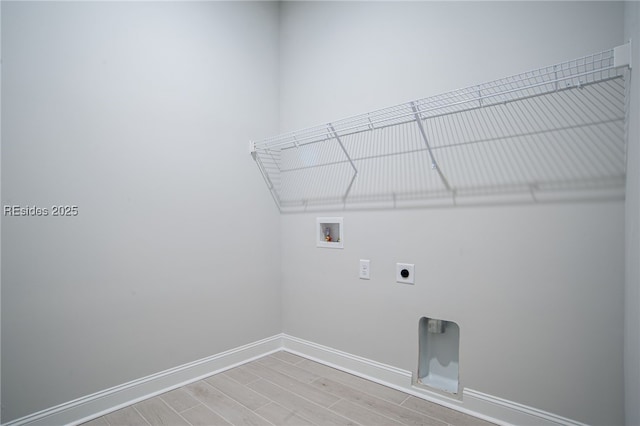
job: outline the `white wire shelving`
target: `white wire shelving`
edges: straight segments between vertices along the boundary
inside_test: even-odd
[[[595,54],[475,86],[394,106],[321,125],[264,139],[250,144],[251,152],[280,210],[284,212],[365,205],[395,207],[442,199],[455,203],[462,198],[488,195],[525,193],[534,200],[544,191],[620,190],[624,188],[626,164],[626,122],[630,50],[628,44]]]

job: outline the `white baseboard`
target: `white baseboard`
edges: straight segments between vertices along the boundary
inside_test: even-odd
[[[406,388],[407,384],[411,384],[412,376],[411,372],[354,355],[308,341],[284,334],[282,338],[284,350],[312,360],[378,383],[382,383],[388,386],[396,388]]]
[[[461,400],[446,396],[435,391],[431,391],[414,385],[411,372],[394,367],[291,336],[283,334],[282,339],[283,349],[295,354],[410,394],[415,396],[486,420],[501,425],[545,426],[550,425],[577,426],[587,426],[582,423],[550,413],[490,395],[470,389],[464,388]]]
[[[550,425],[577,426],[587,426],[586,424],[564,417],[528,406],[494,396],[470,389],[465,389],[463,398],[467,407],[472,411],[479,411],[493,417],[498,418],[507,423],[527,426]]]
[[[64,403],[12,421],[2,426],[24,426],[77,425],[135,403],[185,385],[245,363],[282,349],[282,335],[277,335],[170,369],[108,389]]]
[[[1,426],[25,426],[77,425],[135,403],[210,376],[280,350],[284,350],[361,377],[500,425],[540,426],[544,425],[587,426],[581,423],[540,410],[470,389],[464,388],[461,401],[414,385],[411,372],[284,334],[280,334],[117,386],[14,420]]]

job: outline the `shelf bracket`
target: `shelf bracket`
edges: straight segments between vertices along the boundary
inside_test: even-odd
[[[344,196],[343,195],[343,200],[347,200],[346,199],[352,187],[356,177],[357,177],[358,171],[353,161],[346,150],[340,138],[331,123],[326,126],[330,132],[337,141],[348,160],[350,164],[354,171],[354,174],[348,186]]]
[[[253,159],[256,160],[256,147],[255,142],[251,141],[249,143],[249,149]]]
[[[415,119],[419,129],[422,137],[425,143],[431,162],[432,169],[436,170],[443,184],[447,190],[452,191],[452,189],[448,181],[442,172],[437,163],[434,156],[423,126],[421,117],[417,108],[415,102],[411,102],[411,106],[414,113]]]
[[[614,67],[622,67],[626,66],[631,68],[631,40],[629,42],[623,45],[615,47],[613,55],[614,57]]]

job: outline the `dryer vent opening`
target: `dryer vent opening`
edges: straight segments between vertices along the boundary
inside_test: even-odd
[[[419,361],[417,383],[422,385],[452,394],[459,394],[459,327],[455,322],[439,319],[422,317],[419,322]]]

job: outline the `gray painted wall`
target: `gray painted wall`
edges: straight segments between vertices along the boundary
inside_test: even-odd
[[[640,425],[640,360],[640,216],[640,83],[638,75],[640,68],[640,2],[626,2],[625,7],[625,40],[632,39],[632,57],[634,73],[631,90],[629,117],[627,160],[627,179],[625,216],[626,254],[625,321],[625,347],[624,351],[625,391],[625,416],[627,425]]]
[[[2,2],[2,204],[49,208],[62,203],[79,206],[77,217],[2,217],[2,422],[281,332],[279,283],[280,273],[278,213],[247,150],[247,141],[256,135],[277,133],[278,114],[278,5],[273,3],[126,2]]]
[[[623,340],[625,208],[623,201],[489,206],[389,211],[334,212],[282,215],[283,324],[285,333],[415,372],[418,364],[418,320],[423,316],[453,320],[461,326],[460,371],[461,385],[591,424],[621,424],[624,420]],[[623,43],[623,3],[431,3],[283,3],[281,17],[281,131],[287,131],[482,82],[607,49]],[[344,251],[315,248],[315,216],[344,216]],[[416,286],[394,284],[395,262],[416,263]],[[371,259],[371,281],[358,280],[358,259]]]

